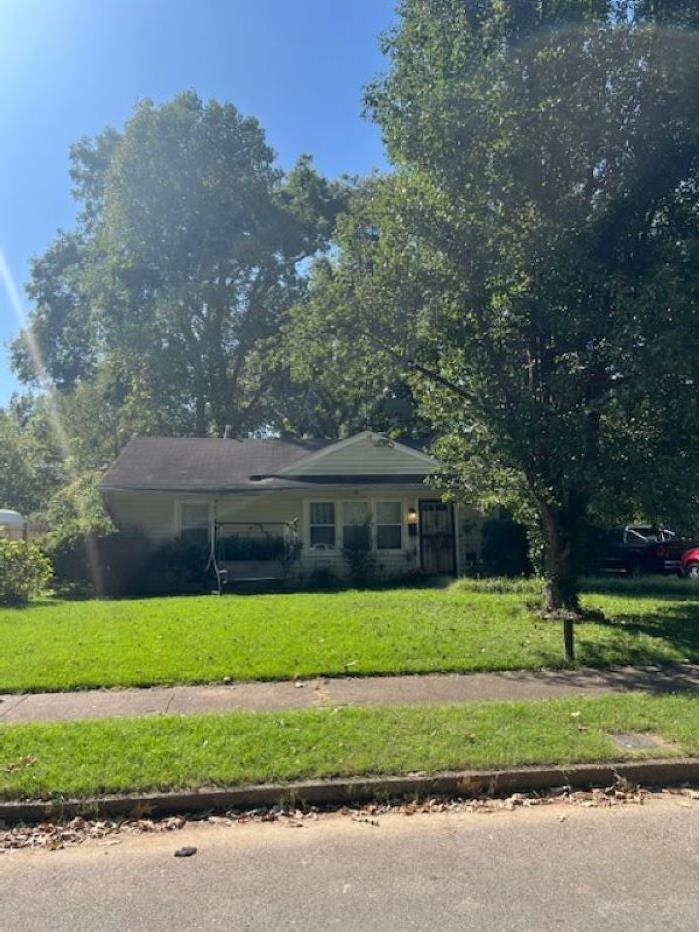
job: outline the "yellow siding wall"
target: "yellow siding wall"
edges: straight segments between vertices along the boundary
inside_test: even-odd
[[[174,511],[176,496],[171,493],[141,492],[105,492],[104,497],[108,511],[119,528],[127,532],[136,531],[155,541],[165,540],[173,537],[175,533],[175,524]]]
[[[409,475],[424,474],[435,468],[423,457],[414,455],[411,451],[399,446],[378,446],[367,435],[360,435],[357,439],[328,454],[323,454],[310,463],[303,461],[292,469],[286,471],[285,475]]]
[[[399,493],[382,490],[373,494],[359,489],[340,492],[320,490],[315,496],[294,492],[273,492],[247,495],[240,493],[217,497],[216,502],[216,517],[219,522],[229,521],[255,524],[298,520],[298,528],[302,543],[301,568],[306,572],[328,568],[338,576],[346,575],[347,567],[339,538],[335,550],[317,551],[309,548],[309,501],[332,501],[336,503],[355,500],[401,500],[403,516],[403,551],[375,551],[377,569],[383,575],[398,575],[419,566],[419,537],[409,537],[407,525],[407,513],[410,508],[418,509],[419,499],[440,499],[439,494],[426,489],[425,492]],[[166,541],[177,534],[177,503],[185,501],[214,501],[214,496],[151,492],[107,492],[104,497],[110,513],[121,530],[140,532],[153,541]],[[455,516],[458,538],[458,557],[459,575],[468,570],[467,555],[473,553],[480,554],[483,514],[464,506],[457,506]],[[221,534],[246,534],[245,526],[223,526]],[[341,515],[338,509],[337,518],[339,524]]]

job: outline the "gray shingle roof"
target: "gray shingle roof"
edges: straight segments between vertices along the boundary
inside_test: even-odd
[[[103,490],[139,490],[192,492],[300,489],[316,486],[373,485],[388,485],[419,489],[423,488],[424,473],[397,476],[375,475],[311,475],[296,477],[278,475],[282,470],[337,441],[310,441],[267,439],[160,438],[136,437],[130,441],[99,483]]]
[[[251,477],[272,476],[324,446],[329,442],[268,439],[243,439],[135,437],[130,441],[101,480],[102,489],[136,489],[189,491],[251,489],[260,488],[260,482]]]

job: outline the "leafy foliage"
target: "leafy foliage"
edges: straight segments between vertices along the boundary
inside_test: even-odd
[[[0,605],[17,605],[27,603],[32,596],[40,594],[50,581],[52,574],[51,562],[33,542],[9,540],[0,533]]]
[[[188,92],[159,107],[148,101],[142,102],[121,133],[109,128],[96,139],[79,142],[71,151],[74,191],[82,206],[76,230],[59,236],[44,256],[34,261],[29,292],[36,302],[30,321],[31,335],[58,390],[71,391],[87,382],[117,417],[112,427],[120,438],[134,431],[203,435],[231,423],[236,433],[257,428],[266,418],[264,399],[272,380],[268,370],[247,366],[252,350],[278,332],[286,307],[301,295],[300,261],[325,248],[344,190],[321,179],[305,156],[287,176],[274,166],[274,156],[256,119],[242,117],[232,104],[204,103]],[[27,382],[37,375],[26,338],[14,344],[14,366]]]
[[[381,342],[381,315],[372,318],[370,333],[357,327],[359,321],[368,320],[375,305],[365,287],[364,238],[372,239],[372,221],[368,214],[382,183],[375,177],[359,185],[352,192],[346,212],[338,218],[337,238],[344,248],[333,256],[320,258],[313,263],[304,299],[292,308],[276,346],[276,359],[287,373],[288,387],[284,397],[278,399],[279,423],[314,436],[336,438],[369,428],[383,431],[395,437],[407,437],[424,446],[432,437],[430,425],[419,413],[416,397],[400,363]],[[349,243],[357,248],[346,248]]]
[[[473,4],[455,0],[403,0],[398,27],[384,39],[391,66],[386,77],[367,89],[367,107],[381,126],[397,171],[378,186],[363,226],[356,225],[341,245],[352,255],[343,263],[361,283],[365,333],[378,332],[381,343],[414,374],[424,411],[443,438],[438,450],[453,466],[453,486],[487,501],[497,497],[535,524],[543,542],[549,607],[577,610],[578,536],[582,518],[620,486],[638,507],[663,508],[671,479],[661,480],[673,450],[676,476],[696,461],[697,402],[697,191],[699,187],[699,106],[694,92],[699,76],[695,35],[656,28],[656,5],[602,2],[534,4],[519,0]],[[674,22],[686,23],[691,4],[657,5],[675,11]]]
[[[486,572],[493,576],[517,577],[531,574],[532,566],[529,557],[529,544],[525,527],[509,518],[491,518],[484,522],[482,529],[482,559]]]

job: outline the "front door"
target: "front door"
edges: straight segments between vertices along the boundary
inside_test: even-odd
[[[419,504],[420,547],[422,568],[429,575],[456,575],[454,528],[454,517],[453,506],[449,503],[421,500]]]

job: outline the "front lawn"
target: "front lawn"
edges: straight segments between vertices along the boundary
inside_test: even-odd
[[[119,687],[177,683],[221,682],[226,676],[234,680],[272,680],[299,677],[497,670],[563,666],[561,624],[537,619],[527,607],[532,591],[492,593],[458,583],[447,589],[404,589],[305,594],[164,598],[107,602],[42,602],[24,608],[0,609],[0,692],[53,691],[93,687]],[[664,663],[699,659],[699,602],[696,589],[688,583],[642,592],[622,585],[586,595],[586,603],[603,609],[610,621],[577,625],[578,663],[597,665]]]
[[[173,716],[0,727],[0,799],[86,797],[107,793],[177,790],[320,778],[509,767],[536,764],[564,765],[579,762],[610,762],[642,757],[690,756],[699,754],[699,699],[689,696],[655,696],[629,694],[599,699],[572,699],[532,702],[473,703],[447,706],[384,708],[349,708],[261,714],[246,713],[184,717]],[[668,746],[655,751],[621,750],[610,740],[610,734],[650,732],[667,740]]]

